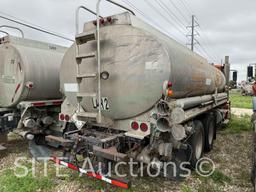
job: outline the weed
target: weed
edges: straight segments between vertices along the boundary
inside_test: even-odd
[[[210,177],[215,183],[222,184],[229,183],[231,182],[231,178],[227,176],[220,171],[219,170],[215,170],[211,176]]]

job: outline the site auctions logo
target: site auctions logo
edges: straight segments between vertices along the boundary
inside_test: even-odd
[[[113,175],[118,177],[123,178],[130,176],[135,177],[141,177],[145,176],[154,177],[180,178],[185,178],[191,176],[190,162],[186,162],[177,163],[170,161],[171,162],[152,161],[151,163],[147,164],[130,159],[128,162],[121,161],[114,164],[110,162],[106,163],[99,162],[96,164],[89,158],[85,158],[80,169],[78,166],[75,170],[79,171],[81,176],[89,172],[91,173],[95,173],[109,177]],[[52,158],[45,158],[45,157],[34,159],[29,159],[25,157],[16,158],[14,163],[15,165],[14,173],[16,177],[26,177],[30,172],[35,177],[37,172],[43,174],[43,176],[48,176],[49,166],[48,167],[49,160],[52,160]],[[198,175],[205,177],[211,176],[214,172],[216,167],[214,163],[211,159],[207,158],[201,158],[196,164],[195,170]],[[68,162],[68,158],[58,158],[58,165],[56,165],[56,177],[70,177],[66,174],[61,174],[61,169],[68,168],[76,167]],[[37,164],[37,160],[43,163],[43,171],[41,166],[39,171],[39,168]],[[126,168],[125,171],[121,171],[122,168]],[[28,163],[30,164],[28,167]]]
[[[215,166],[214,162],[209,158],[204,157],[197,161],[196,165],[196,169],[195,169],[198,175],[202,176],[203,177],[207,177],[211,176],[214,172],[216,167]]]

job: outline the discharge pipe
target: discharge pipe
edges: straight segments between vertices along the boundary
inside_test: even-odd
[[[214,99],[218,101],[221,100],[228,98],[226,93],[220,93],[216,95],[209,95],[193,97],[188,98],[178,99],[174,101],[169,102],[165,101],[160,101],[157,105],[156,107],[159,114],[161,115],[165,115],[171,112],[171,111],[174,107],[178,107],[183,109],[185,110],[198,106],[202,104],[207,103],[214,100]]]

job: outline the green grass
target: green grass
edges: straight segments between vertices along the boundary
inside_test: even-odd
[[[211,176],[210,177],[214,182],[220,184],[224,185],[225,183],[229,183],[231,182],[231,178],[225,175],[220,171],[219,170],[215,170]]]
[[[252,131],[251,118],[249,115],[244,115],[239,117],[234,115],[232,115],[230,122],[226,125],[225,126],[224,132],[230,134],[238,134],[244,132],[248,132]]]
[[[185,185],[184,184],[181,188],[181,192],[193,192],[193,191],[189,186]]]
[[[243,96],[239,93],[235,92],[231,92],[230,95],[231,107],[240,108],[252,109],[252,97],[250,96]]]
[[[30,173],[25,177],[16,177],[13,170],[9,169],[8,169],[4,171],[0,178],[0,191],[3,192],[28,192],[43,191],[47,191],[53,187],[54,185],[54,183],[47,177],[33,177],[31,173]]]

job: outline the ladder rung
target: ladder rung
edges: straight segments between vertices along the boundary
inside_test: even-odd
[[[77,97],[95,97],[98,95],[95,93],[77,93]]]
[[[85,74],[77,75],[77,79],[88,78],[94,78],[98,75],[94,73],[89,74],[91,73],[89,73]]]
[[[86,43],[89,41],[96,40],[96,38],[95,31],[87,31],[89,32],[84,32],[77,35],[76,36],[76,42],[78,45]]]
[[[85,54],[80,54],[76,56],[76,59],[83,59],[92,58],[96,56],[94,51],[93,53]]]
[[[78,112],[77,115],[79,117],[93,118],[97,119],[98,115],[98,113],[86,112]]]

